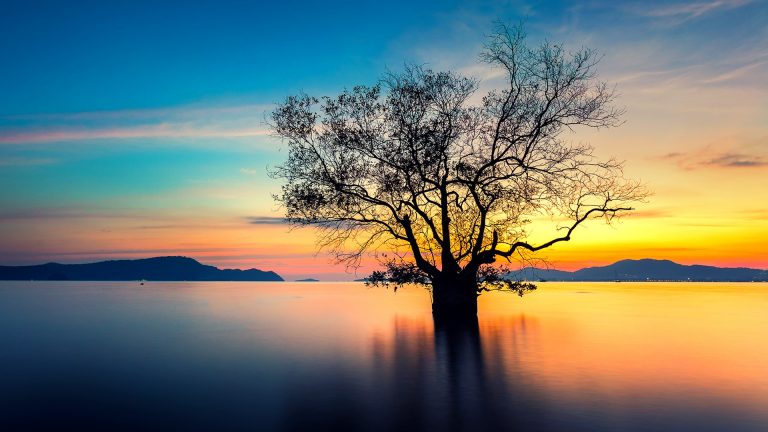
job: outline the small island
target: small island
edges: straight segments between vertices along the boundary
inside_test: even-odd
[[[242,281],[285,281],[282,277],[275,272],[256,269],[241,270],[237,269],[220,269],[216,267],[202,264],[191,258],[179,256],[169,256],[130,260],[114,260],[83,264],[69,264],[49,263],[40,265],[24,266],[0,266],[0,280],[39,280],[62,281],[66,280],[81,281]]]
[[[514,280],[560,281],[589,282],[613,281],[620,282],[749,282],[763,282],[768,281],[768,270],[747,268],[730,268],[700,265],[682,265],[669,260],[645,259],[634,260],[625,259],[606,266],[589,267],[574,271],[565,271],[553,269],[529,267],[505,274],[507,278]]]

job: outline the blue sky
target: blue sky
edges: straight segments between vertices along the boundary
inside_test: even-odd
[[[293,93],[332,94],[345,86],[374,83],[387,69],[396,70],[409,61],[438,69],[452,69],[481,78],[485,89],[494,85],[495,75],[475,62],[484,39],[498,20],[510,23],[524,22],[532,42],[548,39],[574,47],[589,46],[602,52],[601,77],[615,84],[628,111],[625,126],[602,135],[586,136],[602,152],[627,160],[630,174],[649,180],[658,196],[650,208],[658,214],[685,213],[676,202],[692,202],[685,220],[713,219],[737,221],[740,216],[715,213],[705,196],[726,176],[736,189],[745,190],[768,163],[768,90],[768,2],[741,0],[626,2],[435,1],[431,2],[182,2],[100,1],[46,2],[5,0],[0,15],[0,184],[0,264],[19,264],[46,261],[73,261],[130,256],[162,250],[187,255],[205,247],[203,238],[188,244],[174,240],[189,230],[224,226],[233,237],[252,239],[231,246],[232,254],[196,255],[217,265],[238,267],[279,266],[266,258],[257,239],[274,236],[272,224],[249,224],[249,216],[280,217],[270,195],[280,186],[266,176],[266,167],[280,162],[284,156],[280,142],[270,136],[264,119],[273,103]],[[312,235],[285,233],[296,257],[312,256]],[[146,251],[139,244],[124,246],[137,227],[159,226],[148,236]],[[343,274],[318,256],[312,265],[334,274]],[[700,258],[711,263],[725,262],[713,252]],[[739,211],[760,211],[754,203],[738,205]],[[223,252],[229,243],[211,240]],[[320,269],[294,273],[312,277]],[[750,229],[768,235],[764,224]]]
[[[406,2],[312,2],[140,1],[46,2],[5,0],[0,18],[0,49],[5,65],[0,72],[0,90],[4,96],[0,115],[141,109],[208,101],[252,98],[270,102],[295,89],[319,90],[375,79],[384,67],[396,67],[404,61],[428,61],[424,52],[434,48],[465,55],[465,50],[479,43],[493,20],[526,21],[532,37],[587,36],[601,35],[594,44],[608,46],[623,42],[663,43],[683,57],[667,61],[669,65],[712,60],[746,44],[764,42],[766,15],[764,2],[727,1],[675,2]]]
[[[161,107],[208,99],[262,97],[271,100],[296,87],[317,87],[371,78],[381,69],[392,41],[409,29],[434,26],[441,9],[448,10],[456,6],[447,1],[411,6],[390,4],[385,7],[379,2],[225,2],[220,1],[174,2],[58,2],[6,1],[0,22],[3,57],[13,64],[0,71],[5,99],[1,114],[85,111]]]

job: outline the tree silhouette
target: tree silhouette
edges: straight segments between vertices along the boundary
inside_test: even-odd
[[[290,96],[270,114],[274,132],[288,142],[288,161],[274,169],[272,175],[285,181],[281,193],[275,197],[283,206],[289,223],[319,226],[321,246],[334,252],[339,261],[356,266],[365,252],[387,256],[385,271],[373,272],[372,282],[425,283],[432,289],[434,314],[476,315],[478,295],[484,290],[507,289],[523,292],[533,286],[503,280],[493,262],[531,253],[570,239],[574,230],[587,219],[602,218],[609,222],[647,194],[639,183],[623,179],[621,162],[597,159],[589,145],[569,143],[565,134],[579,127],[599,128],[617,126],[622,110],[612,106],[615,93],[594,74],[599,57],[589,48],[569,53],[561,45],[546,43],[530,49],[521,29],[501,25],[488,40],[479,60],[505,73],[505,86],[477,98],[479,81],[451,72],[436,72],[420,66],[408,66],[400,73],[389,73],[375,86],[355,86],[334,97]],[[553,239],[538,244],[528,240],[526,229],[532,218],[543,215],[566,221]]]

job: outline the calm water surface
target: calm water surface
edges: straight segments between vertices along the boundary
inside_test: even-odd
[[[481,296],[478,326],[457,328],[433,325],[428,292],[414,288],[392,291],[367,288],[357,283],[186,283],[0,282],[0,430],[360,430],[383,431],[499,430],[548,431],[768,431],[768,284],[542,283],[538,291],[523,298],[497,293]]]

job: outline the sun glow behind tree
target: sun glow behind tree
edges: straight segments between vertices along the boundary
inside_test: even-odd
[[[288,160],[274,171],[274,176],[285,181],[282,193],[276,196],[291,224],[319,226],[322,246],[334,252],[338,260],[356,267],[365,253],[378,250],[394,250],[386,264],[387,271],[373,273],[373,282],[422,283],[432,287],[434,312],[475,315],[477,295],[488,289],[507,289],[519,292],[530,287],[500,279],[496,259],[521,258],[571,238],[572,231],[589,219],[602,218],[609,222],[648,194],[638,182],[623,179],[621,162],[596,158],[590,145],[570,143],[564,135],[580,127],[601,128],[617,126],[622,110],[613,107],[614,94],[610,87],[596,77],[597,54],[587,48],[571,53],[557,45],[547,43],[529,49],[521,29],[500,25],[481,55],[483,61],[506,72],[507,87],[488,92],[478,106],[468,102],[477,90],[477,81],[451,72],[438,72],[412,65],[400,73],[390,73],[377,86],[357,86],[336,96],[319,99],[304,94],[287,98],[271,115],[275,132],[289,143]],[[555,237],[537,244],[529,240],[526,229],[532,218],[548,215],[564,221]]]

